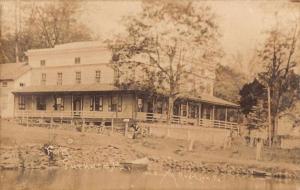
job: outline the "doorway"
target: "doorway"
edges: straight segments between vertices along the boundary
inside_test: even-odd
[[[83,102],[82,104],[82,97],[80,96],[74,96],[73,101],[73,112],[74,116],[80,116],[81,114]]]

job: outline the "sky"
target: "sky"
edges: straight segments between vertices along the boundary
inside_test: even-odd
[[[264,1],[260,0],[221,0],[201,1],[199,0],[194,2],[197,3],[210,5],[217,16],[218,21],[222,35],[220,41],[224,51],[225,55],[221,61],[222,65],[229,65],[233,67],[239,67],[245,71],[249,70],[249,63],[254,54],[256,49],[263,43],[265,36],[265,32],[269,29],[278,21],[286,25],[290,21],[298,18],[300,14],[300,3],[293,3],[286,0],[268,0]],[[86,0],[81,9],[81,15],[78,19],[88,26],[94,33],[102,39],[110,38],[124,30],[121,20],[123,16],[135,14],[141,11],[141,1],[108,1]],[[14,0],[0,0],[4,6],[4,20],[13,19]]]

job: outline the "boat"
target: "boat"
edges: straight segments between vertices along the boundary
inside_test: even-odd
[[[130,171],[128,172],[135,171],[146,171],[148,169],[149,159],[146,157],[132,161],[126,162],[121,162],[120,164],[123,168],[126,171]]]

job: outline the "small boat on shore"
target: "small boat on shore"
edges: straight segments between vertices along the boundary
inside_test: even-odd
[[[138,159],[133,161],[125,162],[121,162],[120,164],[126,172],[127,171],[146,171],[148,168],[149,160],[146,156],[145,158]]]

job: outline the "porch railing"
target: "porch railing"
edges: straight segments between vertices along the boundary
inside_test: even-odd
[[[87,118],[108,119],[117,118],[118,113],[114,112],[92,111],[43,111],[33,110],[35,111],[29,110],[20,110],[15,112],[15,117],[19,117],[28,118],[28,117],[35,118],[50,118],[48,117],[57,118]],[[238,130],[238,125],[234,122],[215,120],[206,119],[202,118],[189,118],[181,116],[177,116],[173,115],[170,123],[184,125],[190,125],[204,127],[208,127],[221,128]],[[136,119],[141,122],[153,122],[167,123],[167,114],[152,113],[142,112],[137,112]]]
[[[204,127],[208,127],[221,128],[238,130],[238,124],[234,122],[225,121],[217,120],[213,120],[201,118],[189,118],[181,116],[177,116],[173,115],[172,118],[171,123],[175,124],[188,125],[199,126]],[[153,122],[157,122],[166,123],[167,121],[167,115],[163,114],[153,113],[142,112],[138,112],[137,115],[137,120],[140,121]]]
[[[32,117],[43,118],[47,117],[60,118],[77,118],[75,117],[82,118],[116,118],[117,114],[116,112],[112,112],[86,111],[43,111],[33,110],[35,111],[29,110],[21,110],[23,111],[19,111],[15,112],[15,117]]]

